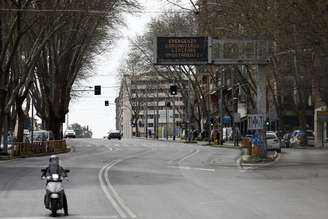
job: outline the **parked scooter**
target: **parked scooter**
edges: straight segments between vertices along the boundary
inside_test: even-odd
[[[61,176],[58,174],[50,174],[52,175],[42,177],[43,181],[45,179],[47,180],[46,189],[46,194],[44,200],[45,207],[50,210],[51,210],[52,214],[52,216],[56,216],[57,215],[57,211],[63,209],[65,204],[65,202],[67,206],[67,202],[63,187],[62,182],[65,177]],[[46,169],[43,169],[42,168],[41,172],[45,173]],[[66,168],[65,173],[71,172],[67,169]]]

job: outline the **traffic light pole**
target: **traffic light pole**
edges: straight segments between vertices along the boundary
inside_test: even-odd
[[[165,104],[166,108],[165,106],[166,112],[166,125],[165,128],[166,126],[165,130],[166,140],[168,140],[168,104],[167,100]]]
[[[189,76],[188,81],[188,98],[187,115],[187,135],[188,141],[190,144],[191,140],[191,91],[190,93],[191,89],[191,81]]]
[[[223,127],[224,105],[223,97],[224,81],[224,71],[223,67],[219,67],[220,71],[220,77],[221,75],[220,82],[220,86],[217,87],[220,89],[219,101],[220,117],[220,129],[219,127],[220,133],[220,142],[218,143],[223,144]]]
[[[263,114],[265,119],[266,117],[266,103],[267,105],[266,96],[266,70],[265,72],[266,65],[264,65],[258,64],[256,70],[256,87],[257,91],[256,102],[256,109],[258,114]],[[260,135],[263,142],[263,154],[265,158],[267,154],[266,131],[265,123],[263,129],[259,130],[258,131],[259,136]]]
[[[174,142],[176,137],[175,124],[175,96],[173,96],[172,103],[173,101],[172,107],[173,107],[172,111],[173,109],[173,140]]]

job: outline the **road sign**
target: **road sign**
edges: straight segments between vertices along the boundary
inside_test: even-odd
[[[156,53],[155,62],[157,64],[208,64],[209,60],[209,48],[208,37],[156,37],[156,44],[155,55]]]
[[[231,123],[231,117],[229,116],[224,116],[223,118],[223,122],[224,124],[228,124]]]
[[[248,130],[257,130],[262,129],[264,128],[265,120],[265,116],[262,114],[249,114],[248,117]]]

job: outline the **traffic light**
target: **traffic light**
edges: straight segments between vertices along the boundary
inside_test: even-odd
[[[173,84],[171,85],[170,86],[170,94],[172,95],[176,95],[177,93],[177,85]]]
[[[95,87],[94,85],[94,95],[101,95],[101,86],[100,85],[96,85]]]
[[[166,107],[171,107],[171,102],[166,102]]]
[[[105,100],[105,106],[109,106],[109,101],[107,100]]]

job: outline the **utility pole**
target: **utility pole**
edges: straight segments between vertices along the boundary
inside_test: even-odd
[[[208,132],[207,130],[208,138],[208,144],[211,144],[211,120],[212,116],[211,118],[210,105],[210,78],[208,74],[207,79],[207,102],[206,100],[207,104],[207,126]],[[203,98],[205,98],[204,96]]]
[[[188,142],[191,142],[191,91],[190,93],[191,89],[191,81],[189,76],[188,79],[188,98],[187,115],[187,130]]]
[[[145,126],[146,136],[145,134],[147,140],[148,138],[148,95],[146,96],[146,100],[145,115]]]
[[[166,138],[168,141],[168,103],[170,103],[166,101],[165,103],[166,115],[166,125],[165,128],[166,126],[165,131]]]
[[[66,126],[67,130],[69,127],[69,113],[67,113],[67,117]]]
[[[175,97],[174,95],[172,100],[173,104],[172,105],[173,109],[172,107],[173,115],[173,141],[175,141],[176,135],[175,127],[176,129],[175,124]]]
[[[219,127],[220,133],[220,144],[223,144],[223,126],[224,108],[224,104],[223,97],[224,99],[223,91],[225,84],[224,82],[225,78],[224,68],[220,66],[219,67],[220,76],[219,84],[218,88],[220,89],[219,101],[220,117],[220,129]]]
[[[155,139],[158,139],[158,133],[159,121],[159,117],[158,119],[159,115],[159,93],[158,88],[159,90],[160,82],[156,87],[156,112],[154,120],[154,124],[157,124],[154,127],[155,135]]]
[[[31,111],[32,114],[31,117],[32,122],[31,127],[31,143],[33,143],[34,139],[34,110],[33,101],[33,97],[31,97],[31,105],[32,103],[31,108],[32,108]]]
[[[266,65],[264,65],[258,64],[256,70],[256,91],[257,89],[256,105],[257,113],[260,114],[262,114],[266,119]],[[265,124],[263,128],[263,129],[258,131],[259,137],[260,135],[263,142],[263,151],[265,158],[267,153],[266,136],[266,131]]]

